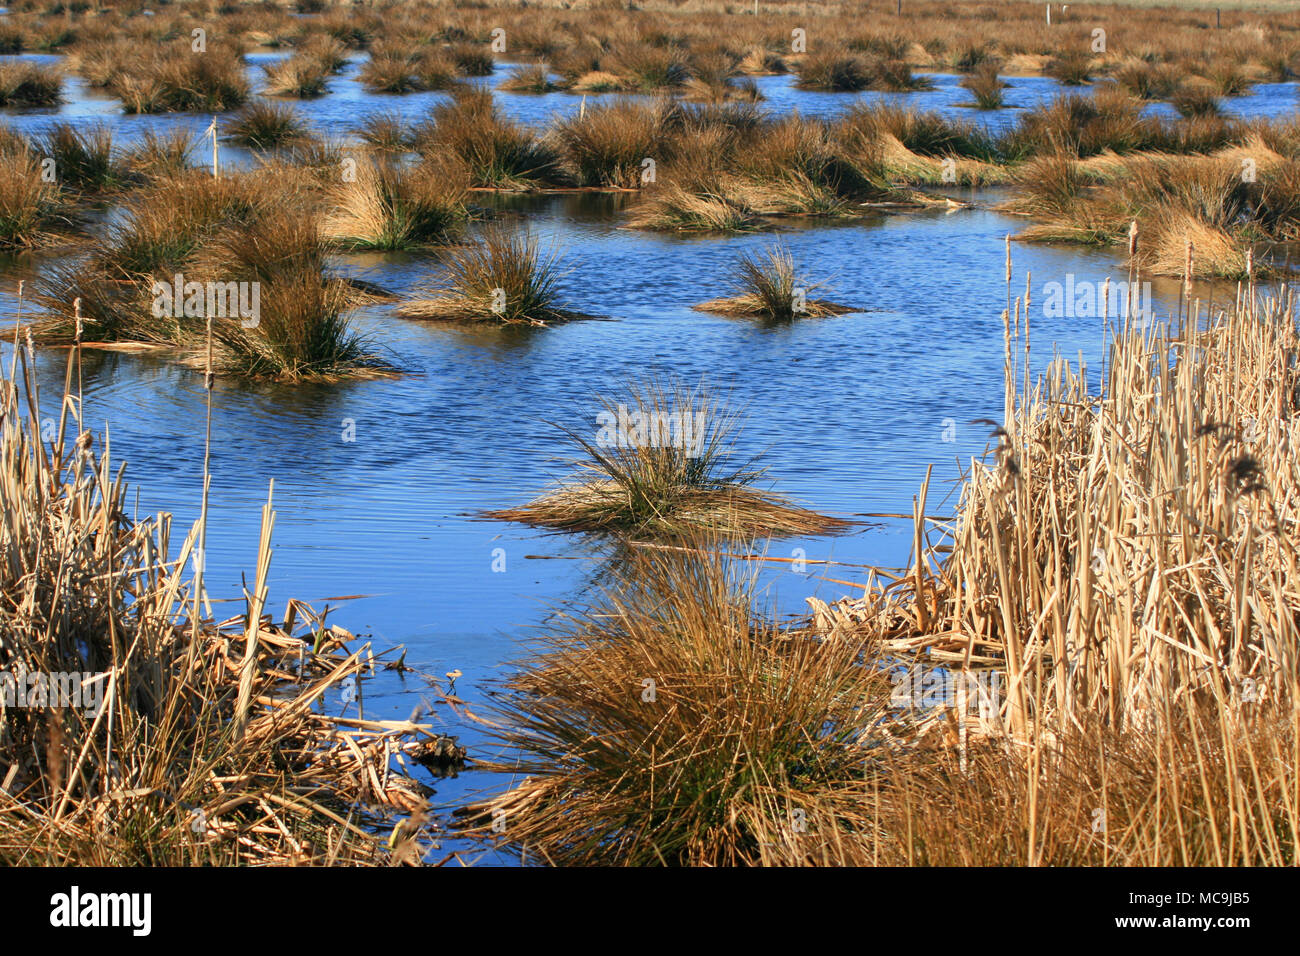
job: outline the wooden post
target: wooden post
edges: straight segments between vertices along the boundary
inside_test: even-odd
[[[897,0],[897,4],[896,15],[901,17],[902,0]]]
[[[219,174],[218,145],[218,136],[217,119],[214,115],[210,128],[212,139],[213,173],[215,179]]]
[[[1221,29],[1221,10],[1218,8],[1216,8],[1216,29]]]

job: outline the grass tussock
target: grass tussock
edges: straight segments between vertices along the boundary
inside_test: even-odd
[[[508,77],[499,84],[498,89],[509,92],[516,93],[546,94],[559,88],[544,65],[529,65],[515,68]]]
[[[983,110],[992,110],[1002,108],[1004,100],[1003,90],[1009,85],[999,76],[997,64],[990,62],[981,66],[973,73],[962,80],[961,85],[973,94],[977,108]]]
[[[256,149],[264,150],[288,146],[301,142],[309,136],[306,124],[297,111],[291,105],[258,99],[246,106],[225,125],[226,136],[233,142]]]
[[[732,279],[735,294],[696,305],[695,309],[719,314],[787,321],[799,317],[816,318],[853,312],[849,307],[809,296],[822,283],[812,283],[800,276],[790,251],[778,243],[758,253],[743,253],[735,268]]]
[[[829,48],[805,55],[794,68],[800,88],[823,92],[857,92],[866,90],[907,91],[927,88],[930,84],[927,80],[913,76],[911,69],[906,62],[856,53],[845,49]]]
[[[121,60],[105,82],[108,91],[120,98],[126,113],[145,114],[184,111],[220,112],[241,107],[250,95],[250,85],[245,74],[242,57],[238,51],[228,46],[211,47],[202,52],[196,52],[188,42],[169,48],[160,48],[142,57],[138,55]]]
[[[488,517],[562,531],[612,535],[635,540],[675,538],[711,529],[728,538],[828,534],[848,530],[850,523],[795,506],[781,496],[756,487],[765,474],[750,460],[738,460],[733,447],[740,419],[701,388],[665,387],[652,383],[644,387],[629,387],[624,393],[599,399],[596,434],[590,438],[568,428],[564,431],[585,457],[575,461],[575,477],[527,505],[490,512]]]
[[[439,161],[451,159],[464,164],[473,187],[505,189],[524,189],[546,184],[553,174],[555,156],[532,132],[506,117],[498,108],[490,91],[476,87],[467,87],[453,92],[451,101],[435,107],[430,119],[414,131],[414,148],[428,159]]]
[[[325,379],[388,373],[392,367],[375,353],[364,338],[353,329],[348,317],[358,301],[354,290],[328,272],[328,244],[309,216],[281,216],[240,229],[225,229],[204,247],[195,271],[210,281],[258,284],[260,310],[255,322],[233,319],[212,323],[213,336],[219,346],[221,367],[234,374],[249,377],[268,377],[282,380]]]
[[[681,121],[681,112],[668,101],[660,100],[650,103],[628,100],[593,106],[581,115],[556,120],[550,134],[561,162],[577,185],[636,189],[642,185],[648,159],[663,158],[664,145]]]
[[[310,98],[324,95],[327,90],[327,79],[331,72],[330,65],[314,56],[299,54],[263,67],[265,79],[264,93],[268,95]]]
[[[823,799],[821,791],[861,774],[857,729],[885,715],[887,681],[863,667],[861,642],[788,634],[755,614],[756,590],[753,576],[716,554],[726,543],[716,538],[699,555],[638,548],[597,606],[571,619],[562,631],[547,638],[503,690],[498,702],[508,748],[523,756],[487,767],[528,777],[503,795],[459,813],[463,828],[525,851],[529,861],[558,865],[739,865],[762,860],[766,841]],[[493,837],[492,820],[504,821],[504,831]]]
[[[47,246],[66,240],[76,226],[75,210],[55,181],[48,177],[39,159],[25,151],[0,151],[0,248],[19,249]]]
[[[488,228],[479,242],[450,247],[442,258],[443,275],[422,287],[414,298],[397,307],[398,315],[422,320],[540,326],[581,317],[580,313],[562,307],[559,285],[564,273],[557,252],[544,253],[536,239],[528,234],[511,232],[501,228]]]
[[[192,167],[192,160],[198,148],[198,142],[194,134],[184,129],[176,129],[165,133],[149,130],[145,131],[138,142],[127,150],[123,159],[123,164],[130,175],[148,181],[179,177]]]
[[[351,180],[337,183],[331,193],[332,204],[322,223],[322,236],[349,250],[398,250],[445,242],[459,231],[469,217],[466,201],[468,181],[462,167],[442,168],[430,162],[406,169],[382,163],[363,162],[358,164]]]
[[[99,193],[119,188],[126,183],[126,172],[123,163],[114,148],[112,131],[103,125],[88,125],[80,129],[68,123],[59,122],[33,141],[32,148],[43,160],[53,160],[52,170],[57,180],[63,187],[82,193]]]
[[[1194,277],[1246,277],[1246,250],[1258,247],[1260,271],[1269,267],[1266,254],[1273,245],[1290,242],[1296,234],[1295,218],[1300,195],[1300,184],[1291,166],[1260,143],[1244,151],[1256,171],[1252,177],[1244,176],[1241,158],[1233,151],[1214,156],[1136,156],[1108,162],[1103,176],[1064,153],[1027,163],[1021,172],[1019,195],[1004,207],[1035,221],[1020,237],[1029,240],[1065,240],[1119,246],[1127,242],[1131,224],[1136,223],[1141,236],[1136,257],[1146,271],[1164,275],[1184,276],[1188,266],[1188,242],[1196,251],[1190,262]]]
[[[62,100],[62,79],[58,71],[52,68],[25,62],[0,63],[0,107],[42,107],[58,105]]]

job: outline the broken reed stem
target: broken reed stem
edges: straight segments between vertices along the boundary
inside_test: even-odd
[[[252,695],[253,680],[256,668],[258,642],[261,626],[261,619],[268,593],[267,583],[272,554],[271,542],[275,516],[272,506],[274,483],[272,479],[267,501],[263,508],[258,558],[253,590],[245,593],[248,607],[245,641],[245,654],[241,669],[238,701],[236,707],[236,736],[242,736],[247,722]]]
[[[199,601],[207,602],[203,581],[205,572],[207,523],[211,474],[210,466],[211,434],[215,377],[213,361],[213,323],[212,316],[208,315],[206,321],[206,357],[204,381],[206,406],[205,413],[205,437],[203,467],[203,483],[199,535],[199,553],[200,559],[196,568],[195,614],[196,625],[201,616],[199,612]],[[208,613],[212,613],[209,606]]]

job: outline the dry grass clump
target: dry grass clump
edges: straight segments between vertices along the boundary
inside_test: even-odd
[[[1220,114],[1220,102],[1218,96],[1211,87],[1202,84],[1184,83],[1169,98],[1171,104],[1182,117],[1193,117],[1216,116]]]
[[[32,150],[43,160],[53,160],[53,174],[61,186],[74,191],[89,193],[108,191],[126,185],[126,171],[114,148],[112,130],[101,124],[92,124],[79,128],[65,122],[58,122],[32,141]]]
[[[1149,144],[1149,128],[1142,116],[1142,103],[1126,94],[1122,89],[1098,89],[1091,95],[1066,94],[1057,97],[1050,103],[1026,112],[1015,127],[1004,136],[1001,148],[1005,155],[1014,158],[1065,150],[1081,157],[1093,156],[1106,150],[1122,153],[1140,149]]]
[[[530,188],[550,182],[556,160],[551,150],[528,130],[503,115],[497,106],[490,91],[477,87],[467,87],[454,90],[451,101],[436,106],[429,121],[419,126],[414,133],[414,147],[425,157],[441,161],[451,159],[463,163],[474,187],[506,189]]]
[[[1187,242],[1197,250],[1191,264],[1197,277],[1245,277],[1247,249],[1257,245],[1262,254],[1274,243],[1289,242],[1296,234],[1300,184],[1291,166],[1258,143],[1239,152],[1249,157],[1255,181],[1244,175],[1241,157],[1232,150],[1216,156],[1137,156],[1110,161],[1101,177],[1064,153],[1026,163],[1019,175],[1020,195],[1004,206],[1006,210],[1033,218],[1036,223],[1020,235],[1022,239],[1079,241],[1116,245],[1126,242],[1132,222],[1140,227],[1139,259],[1146,270],[1165,275],[1183,275],[1187,266]],[[1262,271],[1268,264],[1261,253],[1259,265]]]
[[[379,112],[368,116],[352,131],[370,148],[387,153],[406,153],[412,145],[411,132],[401,114],[396,112]]]
[[[879,204],[921,204],[930,200],[890,182],[892,168],[884,141],[872,134],[846,135],[845,127],[829,121],[807,120],[796,114],[772,119],[750,108],[737,105],[685,117],[681,133],[670,139],[669,161],[632,212],[629,226],[654,230],[732,232],[759,228],[780,217],[844,217],[859,215]],[[915,164],[937,179],[940,164],[920,160]]]
[[[311,217],[301,214],[284,214],[237,229],[227,228],[205,245],[196,263],[196,273],[209,281],[258,284],[260,313],[253,324],[238,317],[212,323],[212,334],[220,348],[220,366],[238,375],[295,381],[308,378],[327,379],[389,373],[393,367],[376,355],[364,338],[353,330],[348,317],[358,298],[352,287],[329,274],[328,245]]]
[[[179,111],[219,112],[237,108],[247,100],[250,90],[241,54],[229,46],[210,46],[203,52],[195,52],[188,41],[169,47],[162,47],[123,59],[105,83],[110,93],[120,98],[126,113],[155,113]]]
[[[288,104],[259,99],[250,103],[231,119],[225,127],[227,137],[233,142],[256,149],[269,149],[292,145],[303,141],[308,135],[306,124],[296,110]]]
[[[361,69],[360,78],[370,91],[400,94],[422,91],[454,89],[460,81],[456,62],[438,51],[427,48],[418,48],[400,43],[372,49],[370,56]]]
[[[336,183],[330,191],[330,210],[326,213],[321,229],[324,237],[350,250],[397,250],[445,242],[461,228],[469,217],[466,203],[468,181],[461,166],[443,167],[427,162],[414,167],[401,167],[383,163],[363,162],[357,165],[353,180]]]
[[[62,79],[57,69],[27,62],[0,63],[0,107],[33,107],[58,105],[62,99],[61,91]]]
[[[543,65],[528,65],[515,68],[508,77],[499,84],[498,89],[515,93],[545,94],[560,88],[551,78],[550,71]]]
[[[735,268],[732,279],[735,295],[712,300],[693,306],[698,310],[727,315],[755,317],[776,320],[788,320],[799,317],[815,318],[852,312],[851,308],[822,299],[814,299],[807,297],[822,283],[812,283],[800,277],[789,249],[777,243],[758,253],[743,253]]]
[[[198,146],[197,137],[186,129],[176,129],[163,133],[147,129],[137,142],[127,149],[123,157],[123,165],[130,175],[149,181],[181,176],[191,168],[191,160]]]
[[[327,87],[326,81],[331,72],[330,66],[315,56],[308,54],[296,54],[286,59],[263,67],[265,78],[264,92],[269,95],[288,96],[303,98],[317,97],[325,94]]]
[[[490,512],[484,516],[564,531],[606,534],[636,540],[674,538],[710,529],[728,538],[826,534],[849,530],[851,523],[794,506],[783,497],[754,487],[765,475],[751,460],[737,460],[732,446],[739,429],[738,417],[714,400],[703,388],[665,387],[653,382],[643,387],[630,386],[624,393],[600,398],[596,437],[590,440],[572,429],[563,430],[586,457],[575,461],[575,476],[528,505]]]
[[[0,150],[0,248],[30,248],[49,245],[65,240],[76,225],[75,210],[57,183],[46,178],[39,158],[24,150]]]
[[[1068,86],[1081,86],[1090,82],[1092,69],[1090,57],[1086,54],[1075,51],[1068,51],[1051,59],[1044,70],[1045,74],[1055,79],[1062,84]]]
[[[79,396],[65,393],[54,441],[42,441],[33,353],[24,349],[21,380],[0,382],[0,538],[6,558],[0,573],[0,671],[21,691],[24,675],[45,674],[63,696],[19,704],[16,694],[0,712],[0,762],[7,768],[0,791],[0,859],[10,865],[373,864],[420,857],[428,791],[391,763],[393,753],[428,736],[428,728],[406,721],[371,721],[329,715],[320,703],[337,700],[343,683],[364,678],[366,649],[344,650],[347,633],[293,600],[281,621],[267,613],[273,510],[265,504],[257,566],[244,611],[221,623],[199,616],[203,585],[184,574],[203,538],[197,526],[174,552],[169,514],[136,521],[122,474],[73,415]],[[401,853],[388,853],[375,827],[393,824],[395,814],[410,817]],[[69,382],[79,355],[69,354]]]
[[[486,768],[527,778],[502,795],[457,811],[463,828],[503,845],[523,849],[529,860],[556,865],[732,865],[757,863],[773,851],[769,841],[807,813],[814,817],[831,790],[860,773],[859,729],[884,716],[888,698],[884,676],[863,663],[863,642],[786,633],[756,614],[754,577],[707,546],[698,554],[638,549],[595,607],[568,620],[508,682],[497,699],[506,755]]]
[[[749,231],[763,227],[764,219],[730,188],[731,180],[715,177],[693,177],[688,183],[672,180],[656,185],[634,210],[628,224],[634,228],[662,231],[721,233]]]
[[[84,328],[86,342],[102,346],[165,345],[191,353],[206,348],[209,323],[222,368],[237,375],[299,380],[385,373],[390,369],[351,328],[347,316],[359,299],[351,285],[333,276],[329,268],[329,242],[318,233],[314,214],[283,172],[265,171],[215,178],[198,170],[148,185],[131,199],[123,216],[109,228],[104,241],[80,259],[41,271],[32,294],[39,310],[31,330],[40,340],[68,343]],[[171,289],[178,273],[184,284],[199,283],[206,292],[176,315],[176,307],[158,306],[156,283]],[[246,283],[240,294],[255,314],[235,314],[232,299],[208,317],[209,288],[228,289]]]
[[[559,282],[564,274],[556,251],[544,255],[535,237],[496,226],[485,230],[481,242],[451,247],[441,259],[445,274],[417,290],[417,297],[401,304],[396,311],[400,316],[425,320],[541,326],[583,316],[560,306]]]
[[[564,169],[577,185],[634,189],[641,187],[647,158],[657,163],[666,160],[665,151],[674,148],[670,138],[682,124],[682,113],[671,101],[662,99],[651,102],[623,100],[595,106],[578,115],[557,118],[549,134]]]
[[[799,88],[824,92],[856,92],[870,89],[890,91],[906,91],[928,88],[930,81],[913,76],[910,67],[904,62],[854,53],[846,49],[826,48],[804,55],[794,68],[797,75]]]
[[[1177,70],[1169,65],[1153,63],[1142,60],[1136,60],[1124,64],[1113,71],[1112,76],[1119,85],[1132,95],[1144,100],[1167,100],[1179,86],[1179,76]]]
[[[838,118],[834,127],[835,135],[844,143],[858,146],[878,144],[891,138],[910,152],[927,157],[955,157],[989,162],[998,159],[998,144],[990,135],[974,123],[949,118],[936,111],[925,111],[882,103],[878,104],[855,104]]]
[[[1009,85],[1002,80],[998,72],[998,65],[993,61],[980,66],[974,73],[962,79],[961,85],[972,93],[975,99],[975,104],[979,109],[987,110],[1002,108],[1004,100],[1003,91]]]
[[[653,93],[680,88],[691,76],[686,54],[678,48],[671,46],[654,46],[647,44],[626,44],[617,49],[608,60],[606,71],[617,77],[617,86],[620,90],[632,92]]]

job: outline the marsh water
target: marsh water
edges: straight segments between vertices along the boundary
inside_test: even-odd
[[[567,472],[568,447],[556,425],[595,432],[596,394],[651,375],[703,382],[747,414],[737,451],[761,456],[776,489],[817,510],[864,521],[861,531],[833,538],[773,541],[768,555],[839,561],[800,573],[774,562],[762,572],[767,597],[777,614],[797,615],[810,595],[832,600],[853,589],[824,579],[865,580],[865,565],[901,566],[909,558],[910,522],[860,516],[907,511],[929,465],[935,467],[928,512],[950,514],[960,468],[989,448],[989,430],[972,419],[1001,419],[1005,236],[1020,225],[993,210],[995,196],[970,194],[971,207],[780,231],[797,262],[828,285],[817,294],[856,308],[844,316],[773,325],[692,311],[692,305],[724,293],[726,274],[739,252],[764,247],[771,235],[689,238],[635,232],[622,227],[623,195],[565,194],[496,199],[508,218],[562,253],[566,304],[604,318],[522,333],[437,327],[397,318],[390,304],[363,308],[354,324],[404,372],[398,378],[325,385],[252,384],[219,379],[214,396],[207,586],[233,615],[240,611],[241,575],[254,569],[261,506],[274,482],[275,550],[271,571],[272,608],[291,597],[336,608],[329,620],[372,640],[377,652],[404,645],[408,664],[433,675],[460,669],[456,692],[484,713],[485,693],[559,608],[584,601],[602,586],[602,554],[592,542],[481,519],[479,511],[526,502]],[[201,375],[158,355],[86,352],[83,367],[87,423],[105,434],[138,494],[138,512],[171,511],[182,529],[197,517],[202,486],[205,398]],[[1030,316],[1035,370],[1057,354],[1097,364],[1104,335],[1098,319],[1050,317],[1040,308],[1046,283],[1127,278],[1113,255],[1076,248],[1015,245],[1016,295],[1031,271],[1035,306]],[[206,127],[207,116],[129,117],[70,77],[61,108],[5,115],[12,126],[31,133],[58,119],[108,123],[123,144],[150,127]],[[379,108],[419,119],[441,95],[378,96],[361,90],[354,63],[325,98],[296,105],[320,131],[336,133]],[[402,294],[437,271],[436,254],[340,256],[337,268]],[[381,671],[365,687],[366,716],[406,718],[428,693],[421,677]],[[768,109],[820,114],[843,110],[856,96],[799,93],[789,77],[760,78]],[[1014,120],[1014,108],[987,114],[965,109],[956,77],[935,76],[936,89],[895,98],[996,124]],[[580,96],[500,94],[506,112],[534,125],[578,107]],[[443,810],[508,781],[469,770],[454,778],[429,781]],[[1228,104],[1243,115],[1278,115],[1295,109],[1295,84],[1275,84]],[[0,311],[13,317],[15,279],[32,277],[48,260],[25,256],[0,264]],[[433,716],[474,753],[485,744],[482,728],[435,704]],[[1009,104],[1026,107],[1059,91],[1051,79],[1012,79]],[[44,394],[62,389],[66,351],[39,352]],[[1163,313],[1177,300],[1177,284],[1155,282],[1153,306]],[[447,837],[437,855],[467,846]]]

